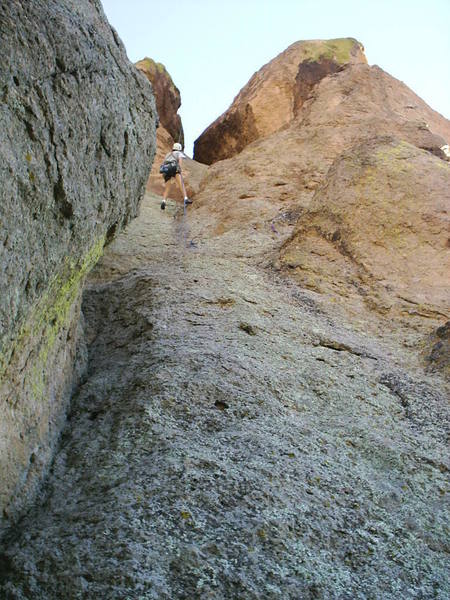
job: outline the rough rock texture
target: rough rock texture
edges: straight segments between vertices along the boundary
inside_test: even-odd
[[[345,65],[357,63],[366,63],[362,45],[351,37],[346,39],[302,41],[296,42],[253,75],[249,82],[239,93],[228,110],[203,132],[194,145],[194,159],[202,163],[210,164],[237,154],[250,143],[259,138],[279,130],[293,120],[316,84],[326,76],[342,69]]]
[[[373,309],[387,317],[404,317],[410,325],[424,330],[420,345],[424,351],[428,334],[444,322],[449,313],[448,275],[449,267],[448,241],[450,165],[439,149],[450,132],[450,123],[431,109],[403,84],[376,67],[357,64],[321,81],[294,121],[284,129],[251,144],[235,157],[212,165],[201,183],[195,206],[200,236],[232,235],[235,230],[246,231],[249,226],[277,237],[280,242],[280,253],[273,256],[272,263],[301,284],[342,305],[364,329]],[[378,313],[373,322],[374,330],[380,326]]]
[[[438,370],[443,372],[450,381],[450,321],[447,321],[445,324],[437,328],[430,336],[431,340],[431,351],[427,354],[426,359],[428,366],[428,370],[432,372]]]
[[[348,308],[353,303],[363,302],[371,308],[393,316],[403,316],[408,319],[415,315],[438,318],[450,314],[450,296],[449,289],[450,255],[448,243],[450,228],[450,164],[409,144],[390,138],[378,138],[355,147],[340,156],[330,168],[324,185],[318,188],[307,210],[302,214],[292,235],[281,251],[281,263],[302,285],[329,297],[345,299]]]
[[[232,159],[211,166],[201,186],[205,193],[199,196],[197,204],[204,206],[204,217],[215,223],[222,232],[230,227],[246,227],[249,221],[262,223],[280,216],[278,212],[295,211],[297,218],[299,209],[308,207],[317,187],[324,182],[331,164],[344,151],[359,143],[384,135],[395,136],[420,148],[425,148],[437,155],[445,133],[450,134],[450,123],[428,107],[429,118],[434,116],[442,134],[433,134],[422,121],[412,115],[412,110],[404,108],[406,102],[418,99],[412,91],[377,67],[358,65],[323,81],[318,87],[295,121],[283,130],[253,143]],[[219,203],[207,200],[220,192],[224,202]],[[435,163],[445,169],[445,163],[441,160]],[[387,89],[391,89],[390,98],[385,97]],[[398,97],[394,92],[394,87],[399,93]]]
[[[449,123],[423,104],[410,90],[378,68],[356,63],[316,83],[294,119],[281,130],[250,144],[241,153],[208,168],[195,201],[185,212],[173,201],[161,212],[158,197],[147,195],[140,216],[115,240],[93,272],[83,301],[89,357],[89,372],[73,399],[70,419],[42,499],[7,539],[0,557],[0,592],[7,600],[81,598],[292,600],[442,599],[450,597],[448,482],[449,381],[446,377],[448,338],[448,296],[441,284],[448,254],[444,233],[448,225],[449,165],[439,151]],[[303,73],[302,86],[314,78]]]
[[[276,250],[279,239],[251,229],[203,240],[190,237],[198,214],[184,214],[171,203],[163,213],[156,197],[148,197],[139,217],[111,245],[93,273],[84,302],[90,361],[89,375],[75,397],[67,430],[48,482],[47,495],[20,525],[1,556],[0,589],[4,599],[56,600],[62,598],[215,599],[349,599],[446,598],[450,592],[448,577],[448,515],[444,501],[449,469],[446,436],[449,389],[437,373],[425,374],[416,363],[412,368],[410,350],[380,336],[357,333],[332,304],[320,307],[318,294],[298,287],[259,265],[268,252]]]
[[[177,113],[181,103],[180,93],[166,69],[161,63],[157,63],[148,57],[136,63],[136,67],[143,72],[152,85],[159,117],[159,124],[156,137],[157,147],[154,161],[146,187],[148,191],[162,195],[164,187],[164,180],[159,172],[159,168],[167,153],[172,149],[174,142],[178,142],[184,145],[184,136],[181,118]],[[187,193],[192,199],[196,195],[200,181],[203,177],[206,169],[204,165],[188,159],[183,166],[184,170]],[[170,189],[170,197],[176,200],[183,200],[183,196],[175,184]]]
[[[228,111],[210,126],[195,143],[194,159],[208,164],[233,156],[244,149],[250,142],[291,125],[298,130],[298,123],[302,121],[302,132],[311,136],[303,141],[316,150],[319,141],[324,144],[330,143],[341,148],[353,139],[357,140],[375,135],[395,135],[401,131],[401,137],[442,157],[446,156],[441,149],[450,139],[450,122],[433,110],[403,83],[390,76],[378,67],[368,67],[358,44],[355,56],[347,55],[348,64],[341,64],[346,55],[337,55],[341,59],[333,62],[328,58],[313,62],[303,54],[312,42],[298,42],[260,70],[241,91]],[[284,148],[278,149],[275,136],[267,146],[271,152],[284,157],[287,162],[294,162],[293,158],[280,153]],[[330,42],[315,42],[315,50],[324,52],[328,49]],[[277,80],[284,77],[287,82],[284,86]],[[320,154],[326,154],[327,148],[319,149]],[[339,127],[335,133],[331,127]]]
[[[127,60],[122,44],[107,22],[98,0],[69,1],[5,0],[0,5],[0,87],[2,98],[0,121],[2,140],[0,147],[0,504],[0,531],[29,502],[48,463],[64,414],[67,397],[71,390],[79,327],[79,303],[85,275],[100,256],[105,242],[135,215],[155,149],[156,110],[150,87],[145,79]],[[80,345],[79,360],[84,356]]]
[[[181,98],[180,91],[175,85],[165,66],[149,58],[145,58],[134,65],[143,72],[152,85],[155,97],[157,110],[161,126],[166,130],[173,140],[184,145],[184,134],[180,115],[177,112],[181,105]]]

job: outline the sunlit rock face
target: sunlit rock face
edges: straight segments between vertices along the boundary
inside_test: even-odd
[[[436,320],[436,326],[449,312],[448,276],[449,178],[450,166],[442,149],[450,135],[450,122],[434,111],[406,86],[379,68],[362,63],[349,65],[317,83],[293,120],[279,131],[255,141],[235,156],[211,166],[202,183],[197,202],[198,209],[210,223],[209,235],[214,236],[251,227],[264,230],[269,222],[284,239],[274,265],[303,286],[334,299],[351,311],[375,312],[421,325],[426,331],[429,319]]]
[[[367,62],[361,44],[352,38],[345,39],[301,41],[295,43],[259,70],[239,93],[228,110],[206,129],[194,143],[194,160],[208,164],[233,156],[253,141],[280,129],[293,120],[315,86],[323,77],[339,71],[346,65]]]
[[[446,151],[439,148],[450,140],[450,127],[448,121],[431,109],[408,88],[376,67],[368,67],[362,44],[351,38],[331,40],[317,40],[296,42],[258,71],[238,94],[229,109],[205,130],[194,144],[194,160],[209,164],[234,156],[256,140],[287,127],[293,121],[305,118],[309,111],[303,109],[304,105],[308,106],[316,95],[316,90],[324,79],[326,83],[321,86],[320,100],[314,103],[315,115],[313,124],[318,125],[320,121],[318,111],[324,112],[323,122],[331,115],[341,119],[354,118],[359,113],[361,123],[370,124],[372,114],[380,127],[380,117],[385,121],[383,129],[392,134],[389,128],[393,121],[406,121],[422,128],[422,137],[427,138],[427,131],[441,137],[441,145],[436,137],[430,145],[439,156]]]
[[[156,110],[150,86],[143,76],[128,62],[122,43],[106,21],[100,2],[83,0],[75,3],[68,0],[47,2],[8,0],[0,5],[0,87],[2,91],[0,165],[0,410],[0,529],[9,523],[31,499],[50,459],[55,440],[59,433],[67,398],[83,361],[83,351],[75,352],[80,337],[79,308],[84,277],[102,253],[103,246],[136,214],[155,151]]]
[[[350,307],[361,302],[369,309],[414,323],[418,320],[425,324],[429,319],[439,319],[450,312],[448,239],[450,194],[449,190],[450,166],[431,154],[396,138],[376,138],[354,147],[337,158],[330,169],[324,184],[318,188],[308,208],[297,223],[292,236],[282,248],[281,263],[300,284],[345,302]]]

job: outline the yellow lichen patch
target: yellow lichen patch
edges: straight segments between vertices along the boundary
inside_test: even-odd
[[[441,169],[445,170],[449,175],[450,173],[450,162],[442,161],[440,158],[438,162],[436,162],[436,166],[440,169]]]
[[[266,529],[261,528],[257,530],[257,534],[258,536],[261,540],[265,540],[267,538],[267,534],[265,530]]]
[[[375,154],[375,158],[378,164],[387,165],[390,170],[400,171],[411,170],[412,168],[408,160],[411,156],[411,150],[417,151],[415,147],[403,141],[400,141],[393,146],[386,146],[381,149]]]
[[[220,306],[222,308],[228,308],[234,306],[236,301],[232,298],[220,297],[220,298],[213,300],[209,300],[205,301],[205,304],[211,304]]]

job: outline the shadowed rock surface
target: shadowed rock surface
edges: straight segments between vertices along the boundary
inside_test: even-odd
[[[105,19],[100,1],[29,1],[5,0],[0,7],[0,87],[2,95],[0,114],[1,143],[0,150],[0,429],[0,530],[29,502],[49,461],[55,440],[62,426],[67,397],[71,392],[75,369],[81,368],[83,352],[78,325],[81,293],[85,275],[100,256],[105,242],[136,214],[155,149],[156,112],[150,86],[128,61],[122,44]],[[76,356],[77,339],[80,349]]]

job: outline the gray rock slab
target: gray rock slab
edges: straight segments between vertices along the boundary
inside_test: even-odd
[[[315,300],[315,294],[298,288],[252,258],[236,256],[247,242],[227,239],[228,253],[214,240],[191,239],[190,226],[195,220],[195,206],[186,216],[171,202],[163,213],[158,198],[148,196],[139,217],[113,243],[92,274],[83,302],[89,357],[88,375],[73,399],[70,419],[41,500],[10,538],[1,556],[1,590],[7,598],[224,599],[289,599],[444,598],[448,596],[448,510],[444,500],[448,482],[446,384],[440,376],[411,369],[403,348],[383,339],[358,333]]]
[[[101,254],[104,244],[136,215],[155,150],[156,109],[150,85],[128,60],[123,46],[115,31],[108,25],[99,0],[42,0],[4,0],[0,6],[0,314],[0,529],[18,515],[33,495],[51,456],[51,450],[60,429],[67,399],[77,372],[82,369],[82,353],[75,354],[79,332],[79,307],[84,277]]]

